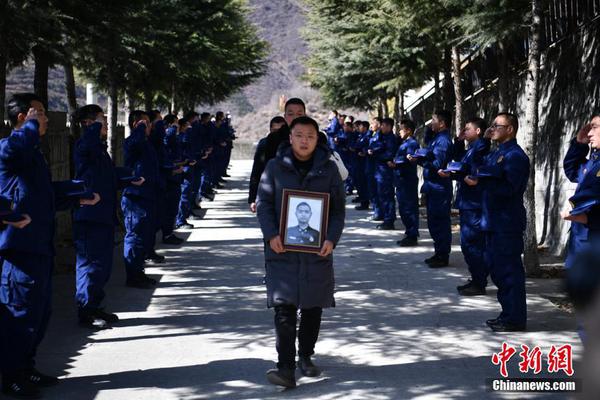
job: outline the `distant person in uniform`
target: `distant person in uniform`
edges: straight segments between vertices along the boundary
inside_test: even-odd
[[[312,216],[312,210],[309,204],[305,202],[300,202],[296,208],[295,215],[298,221],[298,225],[288,228],[287,232],[286,243],[289,244],[295,244],[318,245],[319,242],[320,232],[309,226],[309,222]]]

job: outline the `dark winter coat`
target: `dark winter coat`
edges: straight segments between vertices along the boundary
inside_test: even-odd
[[[330,153],[320,146],[315,150],[312,169],[303,180],[294,166],[291,146],[282,146],[276,158],[269,161],[262,176],[258,191],[257,212],[264,239],[268,241],[279,234],[279,224],[281,212],[283,189],[301,190],[330,193],[328,226],[325,238],[337,245],[343,231],[345,214],[345,202],[344,187],[336,164],[329,159]],[[331,307],[335,305],[334,296],[334,283],[333,256],[322,257],[317,254],[295,252],[275,253],[267,243],[265,250],[268,307],[280,305],[294,305],[300,308]]]

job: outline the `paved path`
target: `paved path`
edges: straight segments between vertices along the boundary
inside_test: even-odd
[[[431,253],[431,241],[424,228],[420,247],[399,249],[394,242],[402,236],[400,232],[380,232],[349,204],[345,233],[335,255],[338,308],[325,311],[321,337],[317,345],[317,363],[324,368],[323,377],[316,379],[300,378],[298,389],[283,392],[267,383],[264,374],[276,358],[271,311],[266,309],[261,238],[255,217],[247,211],[246,198],[250,161],[235,161],[230,182],[213,203],[204,203],[208,210],[204,220],[195,223],[196,229],[186,232],[187,242],[180,248],[161,248],[169,263],[146,271],[161,280],[155,290],[125,289],[122,263],[118,262],[108,289],[108,308],[118,313],[122,320],[114,329],[95,333],[77,327],[72,298],[72,276],[58,275],[55,281],[55,311],[48,336],[41,347],[38,359],[40,368],[64,376],[61,385],[45,391],[48,399],[272,399],[279,398],[325,399],[490,398],[494,395],[486,391],[486,378],[499,377],[498,367],[491,364],[491,354],[499,351],[503,339],[515,346],[522,344],[540,345],[546,353],[552,344],[577,343],[574,318],[558,310],[551,302],[534,293],[529,296],[529,332],[501,335],[491,333],[482,322],[499,313],[493,288],[486,297],[460,298],[454,287],[465,280],[466,270],[458,246],[453,246],[452,267],[440,270],[430,270],[421,261]],[[529,292],[548,291],[555,281],[528,281]],[[511,377],[519,377],[517,354],[509,364]]]

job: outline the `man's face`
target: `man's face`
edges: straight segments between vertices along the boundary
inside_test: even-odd
[[[271,124],[270,131],[272,133],[277,131],[283,127],[284,123],[283,122],[277,123],[278,122]]]
[[[296,217],[299,223],[299,224],[306,225],[308,224],[312,215],[312,213],[310,207],[305,205],[300,205],[296,210]]]
[[[439,119],[437,115],[434,114],[432,117],[431,128],[434,132],[438,132],[442,131],[445,127],[445,123],[441,120]]]
[[[467,123],[464,129],[465,137],[465,138],[468,142],[472,142],[478,139],[479,138],[479,134],[481,130],[474,124],[470,123]]]
[[[344,132],[349,133],[353,132],[353,126],[348,124],[345,124],[344,127]]]
[[[591,125],[591,129],[588,134],[588,137],[590,140],[591,147],[595,149],[600,149],[600,116],[599,116],[592,118]]]
[[[412,130],[408,127],[405,125],[401,124],[399,134],[400,132],[400,137],[403,139],[405,139],[411,135],[412,135]]]
[[[508,124],[508,122],[505,116],[497,116],[494,121],[492,128],[492,140],[493,140],[499,143],[503,143],[513,138],[514,136],[514,130],[512,126]]]
[[[289,104],[285,109],[284,113],[284,117],[289,127],[295,118],[306,115],[305,114],[305,109],[302,105],[298,104]]]
[[[386,123],[382,123],[384,124],[381,124],[381,132],[384,134],[388,134],[392,132],[393,128],[392,126]]]
[[[374,133],[375,132],[379,130],[381,126],[380,122],[374,119],[374,120],[371,121],[371,129]]]
[[[46,111],[44,106],[40,101],[34,100],[33,100],[30,105],[30,106],[36,110],[37,114],[37,119],[39,123],[39,132],[40,136],[44,135],[47,131],[48,119],[46,115]]]
[[[310,159],[316,148],[318,139],[318,133],[312,125],[296,124],[293,129],[290,136],[290,140],[292,148],[294,154],[299,160],[304,161]]]
[[[146,126],[145,133],[146,136],[149,136],[151,132],[151,124],[148,115],[144,115],[139,119],[142,121],[144,121]]]
[[[102,138],[106,138],[107,136],[107,119],[104,113],[103,112],[99,112],[96,117],[96,121],[100,122],[102,123],[102,127],[100,133]]]
[[[358,129],[359,133],[363,134],[367,132],[368,128],[362,124],[358,126]]]

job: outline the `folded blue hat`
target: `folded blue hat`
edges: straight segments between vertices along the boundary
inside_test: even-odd
[[[596,198],[598,199],[591,199],[577,203],[573,203],[574,207],[570,212],[571,215],[578,215],[587,213],[593,208],[599,205],[600,205],[600,198]]]
[[[473,177],[480,178],[498,178],[502,177],[503,169],[499,166],[493,165],[495,166],[482,166],[477,169],[477,173]]]
[[[405,156],[399,156],[394,159],[393,162],[398,165],[399,164],[404,164],[408,162]]]
[[[428,149],[424,148],[420,148],[416,150],[416,152],[411,156],[414,158],[430,158],[430,152]]]
[[[468,169],[467,165],[462,163],[463,162],[449,162],[446,169],[443,172],[459,176],[463,176],[467,174],[467,169]]]

